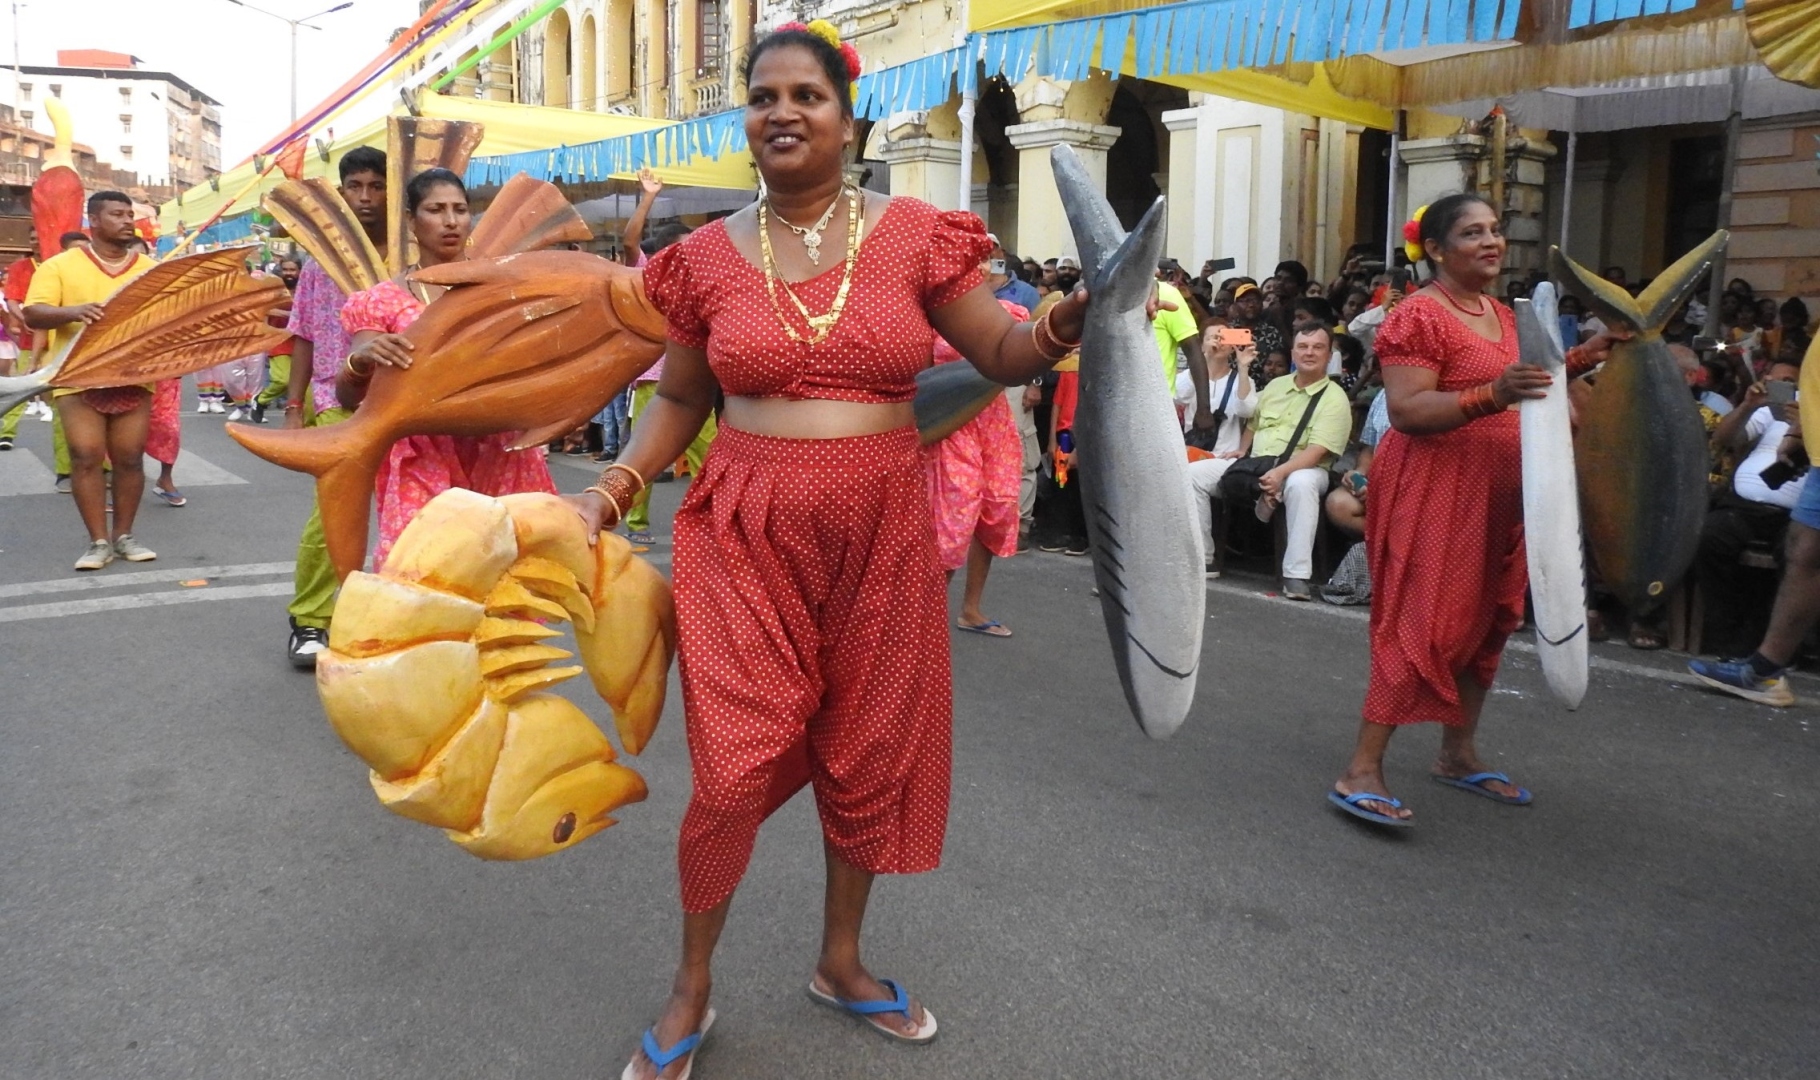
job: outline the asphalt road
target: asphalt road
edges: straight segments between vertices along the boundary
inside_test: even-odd
[[[1196,714],[1171,742],[1148,742],[1125,713],[1082,559],[1030,554],[999,565],[987,598],[1015,638],[954,637],[956,769],[946,862],[940,872],[879,885],[866,940],[872,968],[909,985],[942,1019],[942,1038],[928,1049],[894,1047],[804,996],[818,939],[821,856],[812,804],[801,796],[767,825],[718,957],[715,1026],[697,1078],[1145,1078],[1806,1077],[1820,1076],[1820,747],[1811,706],[1777,711],[1711,695],[1674,679],[1674,658],[1602,648],[1585,707],[1570,715],[1549,701],[1532,654],[1512,652],[1484,727],[1487,756],[1537,793],[1534,807],[1515,810],[1426,782],[1433,728],[1398,737],[1390,781],[1418,812],[1418,828],[1386,837],[1341,817],[1322,798],[1350,748],[1368,658],[1361,616],[1267,597],[1256,581],[1215,584]],[[21,448],[0,462],[0,1079],[615,1078],[666,991],[678,932],[673,843],[689,787],[678,692],[639,768],[653,795],[580,849],[530,864],[487,864],[377,805],[361,767],[322,721],[311,681],[283,661],[288,566],[307,507],[308,481],[249,458],[221,434],[219,418],[186,416],[185,509],[146,505],[138,533],[162,558],[79,577],[69,569],[83,542],[70,499],[47,492],[48,426],[26,421]],[[681,491],[658,489],[660,535]],[[557,476],[575,490],[590,472],[561,463]]]

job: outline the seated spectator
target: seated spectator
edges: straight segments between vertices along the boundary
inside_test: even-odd
[[[1340,322],[1344,325],[1348,325],[1368,308],[1371,302],[1371,293],[1363,287],[1352,287],[1345,294],[1339,314]]]
[[[1270,377],[1268,366],[1279,359],[1284,365],[1283,370],[1287,371],[1287,353],[1282,336],[1274,322],[1264,316],[1262,308],[1262,293],[1259,286],[1248,281],[1242,281],[1233,289],[1233,297],[1228,308],[1227,317],[1231,326],[1252,331],[1258,359],[1252,360],[1247,370],[1253,379],[1255,388],[1262,389]]]
[[[1254,415],[1259,395],[1243,371],[1255,351],[1253,347],[1235,348],[1221,341],[1224,328],[1216,325],[1208,328],[1202,338],[1207,361],[1210,395],[1215,423],[1211,440],[1210,457],[1189,462],[1188,473],[1204,539],[1209,541],[1208,577],[1216,576],[1211,555],[1211,499],[1217,494],[1220,480],[1233,463],[1244,456],[1244,446],[1249,440],[1245,431],[1245,421]],[[1192,405],[1195,390],[1184,372],[1178,379],[1177,400]],[[1184,431],[1192,426],[1190,420],[1184,416]]]
[[[1749,649],[1763,628],[1745,625],[1755,605],[1740,604],[1748,586],[1748,568],[1740,565],[1739,558],[1753,542],[1776,552],[1807,477],[1807,459],[1802,447],[1798,413],[1792,405],[1785,409],[1769,404],[1767,384],[1798,381],[1799,367],[1776,363],[1763,383],[1752,386],[1742,407],[1733,411],[1720,424],[1715,439],[1746,453],[1729,486],[1716,496],[1704,524],[1694,568],[1704,594],[1710,628],[1709,650],[1732,656]]]
[[[1765,334],[1771,356],[1776,360],[1789,360],[1799,364],[1812,340],[1808,330],[1809,315],[1806,305],[1798,297],[1791,297],[1778,307],[1772,329]]]
[[[1326,498],[1327,519],[1338,529],[1354,540],[1363,539],[1365,525],[1367,478],[1376,447],[1389,428],[1387,394],[1379,393],[1372,400],[1359,436],[1359,448],[1354,466],[1341,478],[1341,486],[1331,491]]]
[[[1351,407],[1345,393],[1325,375],[1333,347],[1331,326],[1309,321],[1296,327],[1292,347],[1294,372],[1274,380],[1260,392],[1253,423],[1247,434],[1247,456],[1234,464],[1221,481],[1221,496],[1234,500],[1254,499],[1258,518],[1268,522],[1280,506],[1285,510],[1288,539],[1281,569],[1284,595],[1293,600],[1312,600],[1313,548],[1329,481],[1328,466],[1346,448],[1352,425]]]
[[[1366,354],[1363,344],[1357,339],[1346,333],[1337,333],[1334,338],[1334,357],[1330,362],[1329,375],[1345,389],[1349,397],[1356,397],[1365,374]]]
[[[1583,311],[1582,305],[1577,297],[1570,295],[1563,295],[1558,298],[1557,309],[1560,332],[1564,348],[1570,348],[1580,342],[1580,322]]]

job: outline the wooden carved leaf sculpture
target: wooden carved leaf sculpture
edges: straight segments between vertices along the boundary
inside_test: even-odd
[[[1763,64],[1781,79],[1820,89],[1820,0],[1746,0],[1744,6],[1746,26]]]
[[[470,260],[497,257],[569,243],[582,243],[593,239],[592,231],[574,208],[554,185],[520,173],[509,180],[496,195],[471,235]]]
[[[415,262],[414,243],[404,210],[407,185],[417,174],[431,168],[445,168],[459,175],[465,173],[470,157],[481,141],[485,129],[483,124],[425,117],[394,117],[387,120],[387,209],[390,232],[388,261],[394,273],[401,273]]]
[[[80,331],[52,382],[60,387],[89,388],[129,385],[171,378],[271,349],[289,335],[266,324],[267,313],[287,297],[283,284],[278,278],[255,278],[244,271],[245,248],[231,248],[186,256],[163,263],[124,287],[104,304],[103,318]]]
[[[321,266],[342,292],[349,295],[370,289],[388,276],[381,253],[375,248],[350,206],[336,189],[322,178],[285,181],[265,196],[264,207],[282,225],[291,238],[304,248]]]

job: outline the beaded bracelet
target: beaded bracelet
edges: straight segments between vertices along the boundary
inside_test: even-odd
[[[631,494],[634,495],[648,486],[644,477],[634,467],[616,462],[604,469],[597,483],[605,484],[609,475],[616,471],[624,472],[631,477],[636,485]]]

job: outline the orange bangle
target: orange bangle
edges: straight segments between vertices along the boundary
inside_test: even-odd
[[[1498,403],[1493,384],[1484,383],[1459,392],[1459,405],[1464,415],[1470,420],[1494,414],[1503,411],[1503,406]]]

